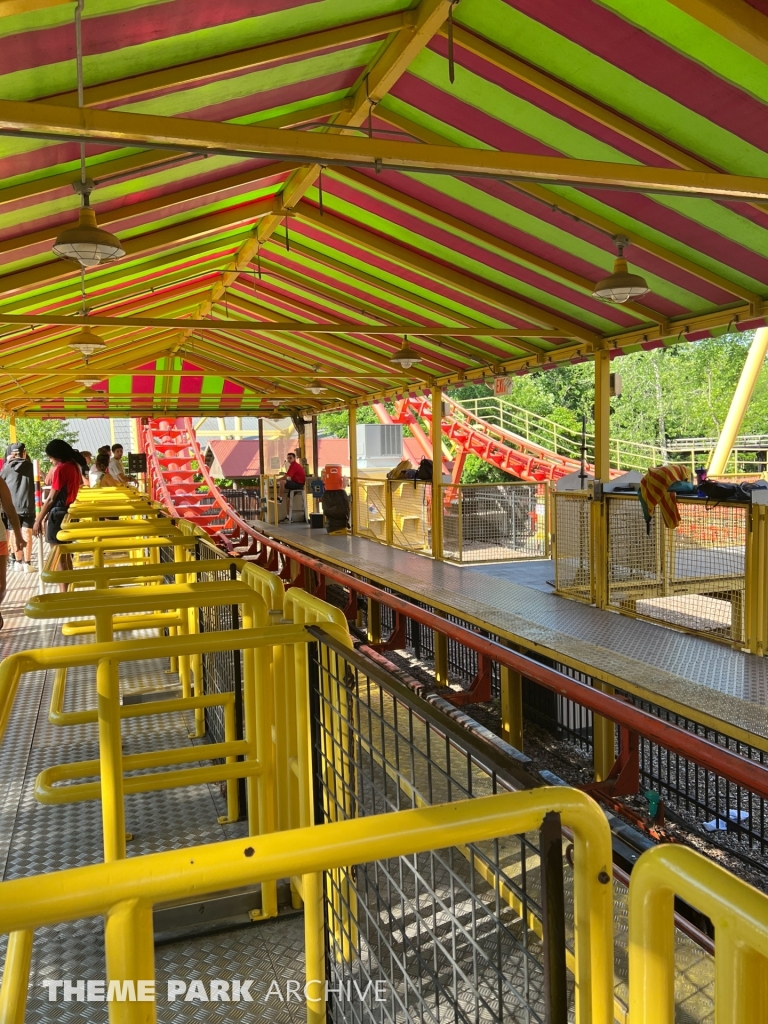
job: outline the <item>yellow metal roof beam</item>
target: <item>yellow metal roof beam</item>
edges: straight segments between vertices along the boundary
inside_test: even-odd
[[[349,45],[396,32],[412,23],[414,19],[412,12],[402,12],[373,18],[273,42],[93,86],[84,89],[84,106],[119,104],[159,90],[192,88],[217,77],[249,73],[274,62],[288,62],[325,50]],[[58,105],[77,106],[77,91],[71,91],[45,100]]]
[[[406,71],[409,63],[429,42],[448,15],[451,5],[450,0],[422,0],[407,23],[389,44],[382,55],[367,72],[363,81],[350,101],[348,108],[334,119],[334,124],[350,126],[360,124],[371,108],[371,100],[378,102],[399,77]],[[198,312],[200,316],[208,314],[211,305],[234,280],[239,269],[247,265],[259,247],[270,238],[280,222],[280,215],[273,215],[256,227],[249,238],[244,241],[234,260],[233,272],[224,274],[220,282],[212,288],[209,301],[202,304]],[[286,206],[294,207],[314,182],[320,170],[319,163],[309,160],[312,166],[293,173],[283,189],[281,200]]]
[[[0,99],[0,129],[11,136],[83,140],[108,144],[166,147],[187,151],[263,157],[323,165],[339,164],[383,169],[441,173],[593,188],[603,188],[740,201],[768,201],[768,178],[623,164],[448,146],[436,146],[348,136],[331,132],[318,133],[209,122],[109,110],[68,108]]]
[[[128,326],[143,328],[158,327],[200,329],[238,333],[278,334],[291,334],[300,333],[315,336],[339,334],[382,336],[403,333],[402,326],[387,324],[373,324],[338,322],[318,323],[287,320],[274,322],[257,320],[186,318],[90,315],[86,317],[49,314],[6,314],[0,311],[0,324],[25,324],[60,325],[74,328],[81,325],[115,327]],[[572,333],[556,333],[534,329],[500,328],[487,327],[482,329],[448,327],[441,325],[423,325],[418,327],[407,327],[407,333],[415,337],[428,335],[470,337],[491,335],[510,338],[552,337],[557,338],[571,337]]]
[[[397,302],[432,312],[465,327],[476,327],[483,332],[488,325],[421,295],[416,295],[386,280],[380,280],[352,266],[347,265],[320,251],[311,250],[294,240],[291,249],[337,278],[346,277],[359,284],[371,297],[381,293]],[[337,292],[310,279],[304,280],[298,272],[287,271],[284,267],[276,266],[275,272],[287,280],[316,291],[336,304],[346,305],[354,310],[360,310],[371,316],[390,317],[391,313],[362,302],[357,298],[342,292]],[[517,339],[514,345],[516,349],[537,354],[541,351],[540,347]],[[412,321],[394,319],[400,333],[409,333]],[[510,353],[500,349],[496,360],[513,358]],[[263,257],[264,266],[272,266]],[[536,338],[541,337],[541,333],[537,333]]]
[[[629,238],[632,245],[654,255],[666,262],[755,305],[763,301],[757,294],[686,258],[673,252],[654,242],[572,201],[556,195],[539,185],[516,182],[515,188],[540,200],[550,208],[555,207],[611,235],[622,234]],[[446,145],[450,143],[443,136],[422,127],[383,106],[378,112],[379,118],[429,144]]]
[[[754,7],[743,0],[669,0],[677,7],[745,51],[763,62],[768,64],[768,19]]]
[[[303,202],[296,210],[296,216],[328,234],[351,241],[367,252],[380,253],[397,264],[410,267],[431,280],[438,281],[465,294],[472,295],[512,315],[521,317],[546,329],[539,331],[539,335],[547,333],[546,328],[558,334],[587,341],[597,341],[599,335],[580,324],[569,321],[550,310],[541,308],[479,279],[452,269],[351,223],[326,213],[321,217],[319,211]],[[528,336],[537,336],[535,328]]]
[[[515,262],[541,271],[546,275],[562,281],[587,294],[592,294],[596,282],[564,268],[553,262],[497,237],[484,230],[445,213],[354,170],[341,168],[334,171],[334,175],[350,182],[360,190],[371,192],[388,202],[414,214],[422,220],[431,221],[453,234],[469,239],[484,248],[494,250]],[[666,318],[639,303],[627,302],[621,308],[631,311],[642,320],[665,322]]]

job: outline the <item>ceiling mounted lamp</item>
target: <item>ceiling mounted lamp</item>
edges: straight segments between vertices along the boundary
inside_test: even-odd
[[[419,354],[409,346],[407,336],[404,336],[403,344],[397,353],[391,357],[390,362],[401,367],[402,369],[407,370],[419,362],[420,358]]]
[[[271,404],[275,407],[278,407],[281,403],[282,400],[278,398],[274,398],[269,400]]]
[[[624,249],[631,243],[627,237],[618,234],[612,238],[618,249],[618,255],[615,261],[613,273],[608,277],[596,283],[592,296],[602,301],[622,304],[634,299],[639,298],[648,293],[650,289],[646,281],[643,277],[628,272],[627,262],[623,257]]]
[[[99,378],[88,377],[77,379],[77,383],[87,388],[94,388],[102,380]]]
[[[58,236],[53,246],[53,253],[60,257],[75,262],[86,269],[116,260],[125,255],[125,251],[119,239],[114,235],[98,227],[94,211],[90,206],[90,194],[94,186],[92,180],[88,179],[84,182],[76,182],[72,188],[82,196],[82,204],[77,225],[63,230]]]
[[[317,395],[324,393],[327,389],[316,377],[310,385],[308,385],[308,389],[312,394]],[[316,364],[311,367],[313,373],[317,374],[320,368],[320,364]]]
[[[101,337],[96,334],[88,327],[84,327],[79,333],[73,336],[72,340],[68,342],[69,347],[80,353],[83,357],[87,366],[90,357],[96,353],[104,351],[107,346]]]

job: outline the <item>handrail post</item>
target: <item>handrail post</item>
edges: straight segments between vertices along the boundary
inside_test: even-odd
[[[350,491],[351,499],[350,503],[351,531],[353,536],[358,536],[357,513],[358,496],[357,491],[357,466],[358,458],[357,435],[357,407],[350,404],[348,418],[348,445],[350,469]]]
[[[156,1020],[153,921],[152,905],[137,899],[128,899],[117,903],[107,914],[105,929],[105,946],[108,986],[106,996],[108,1000],[110,1024],[155,1024]],[[115,998],[113,987],[122,990],[122,997]]]
[[[108,862],[124,858],[126,854],[123,766],[122,762],[120,705],[119,700],[119,662],[112,658],[105,658],[98,663],[96,675],[98,702],[98,721],[100,764],[100,780],[103,828],[104,860]]]

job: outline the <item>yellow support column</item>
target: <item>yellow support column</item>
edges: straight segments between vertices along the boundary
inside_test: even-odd
[[[357,411],[355,406],[350,405],[348,423],[348,442],[350,466],[351,524],[351,531],[353,536],[357,535],[357,524],[356,507],[358,499],[357,488]]]
[[[718,475],[725,472],[726,465],[753,393],[757,378],[762,367],[768,350],[768,328],[760,328],[756,332],[748,353],[726,420],[714,451],[708,470],[710,476]]]
[[[433,385],[431,392],[432,418],[432,457],[433,465],[432,488],[432,557],[438,560],[443,560],[443,513],[442,490],[442,388]]]
[[[610,479],[610,356],[607,348],[595,352],[594,416],[595,426],[595,479],[607,483]]]
[[[595,352],[594,418],[595,422],[595,479],[605,483],[610,482],[610,357],[607,349]],[[600,500],[591,504],[591,529],[593,600],[598,607],[604,607],[606,602],[607,552],[607,538],[604,503]],[[598,715],[593,715],[593,764],[595,781],[601,781],[606,778],[615,760],[615,723]],[[595,686],[611,693],[613,688],[600,686],[596,681]]]
[[[523,752],[523,720],[522,697],[522,676],[520,672],[502,665],[500,669],[501,719],[503,739],[518,750]]]
[[[12,416],[9,421],[9,442],[14,443],[18,440],[17,435],[16,422],[16,418]]]
[[[367,603],[367,614],[368,626],[367,630],[368,636],[368,642],[372,644],[377,644],[381,642],[381,605],[375,600],[368,598]]]

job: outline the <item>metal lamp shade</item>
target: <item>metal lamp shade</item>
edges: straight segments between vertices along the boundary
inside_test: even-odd
[[[96,334],[87,327],[77,333],[69,343],[69,347],[79,352],[87,363],[91,355],[106,349],[106,343]]]
[[[81,207],[78,224],[61,232],[54,243],[53,252],[60,257],[76,262],[85,268],[89,268],[113,261],[123,256],[125,252],[118,238],[114,235],[98,227],[94,211],[89,207]]]
[[[419,361],[420,357],[418,353],[410,347],[407,341],[396,354],[392,356],[390,362],[405,369],[409,369]]]
[[[613,274],[597,283],[593,292],[593,296],[603,301],[621,304],[649,293],[649,286],[643,277],[628,272],[627,261],[620,257],[615,261]]]

